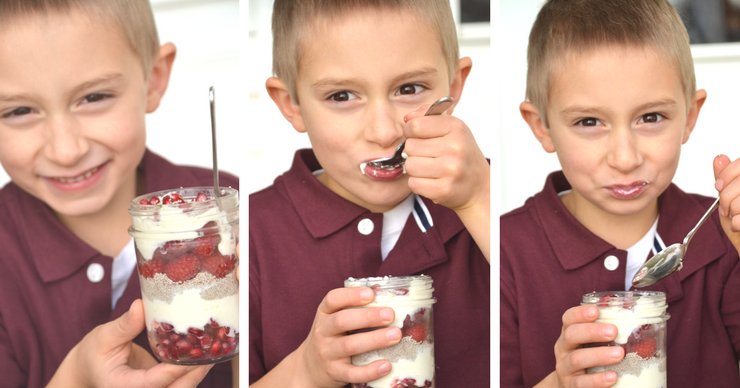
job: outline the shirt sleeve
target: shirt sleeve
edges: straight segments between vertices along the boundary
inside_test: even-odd
[[[521,360],[521,353],[519,339],[519,330],[516,297],[516,289],[508,259],[506,253],[502,249],[501,254],[500,285],[500,355],[501,359],[500,370],[500,387],[523,387],[523,378]]]
[[[740,362],[740,260],[736,255],[732,255],[732,260],[729,264],[730,268],[727,269],[728,277],[723,289],[723,293],[721,307],[722,318],[733,346],[736,360]]]
[[[267,373],[263,357],[263,347],[261,321],[260,284],[259,267],[257,263],[256,252],[256,248],[252,246],[252,240],[250,237],[249,264],[249,384],[254,383]]]
[[[2,386],[10,388],[14,387],[18,387],[18,388],[26,386],[26,379],[21,368],[16,359],[11,345],[10,336],[7,330],[4,321],[5,317],[0,312],[0,376],[2,376]]]

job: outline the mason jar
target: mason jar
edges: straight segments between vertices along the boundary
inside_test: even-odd
[[[239,353],[238,284],[235,271],[237,264],[236,247],[238,239],[238,190],[223,187],[221,196],[215,197],[213,187],[192,187],[159,191],[136,197],[128,208],[133,221],[129,231],[135,242],[137,266],[143,302],[148,340],[154,354],[162,362],[189,365],[208,364],[229,360]]]
[[[375,300],[364,307],[386,307],[394,309],[395,319],[390,325],[400,328],[402,335],[400,342],[393,346],[353,356],[351,361],[355,365],[365,365],[379,359],[388,360],[392,366],[391,373],[376,380],[360,384],[354,384],[353,387],[362,388],[425,387],[433,387],[435,373],[432,307],[436,301],[433,296],[432,277],[424,275],[416,276],[392,276],[363,278],[359,279],[349,278],[344,282],[344,287],[371,287],[375,293]]]
[[[583,305],[589,304],[596,305],[599,311],[597,322],[613,324],[617,327],[618,333],[614,341],[608,344],[621,346],[624,350],[625,356],[619,364],[589,368],[586,373],[593,373],[610,370],[615,371],[619,377],[615,387],[648,388],[663,388],[667,386],[666,322],[670,316],[666,311],[667,307],[665,293],[654,291],[619,291],[615,292],[594,292],[583,295],[582,300]]]

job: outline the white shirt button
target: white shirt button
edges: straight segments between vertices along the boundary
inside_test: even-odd
[[[101,281],[104,277],[105,272],[104,268],[101,264],[97,263],[93,263],[88,266],[87,271],[87,277],[89,281],[93,283],[97,283]]]
[[[619,266],[619,260],[616,256],[610,255],[604,259],[604,266],[607,270],[612,271],[616,270]]]
[[[372,233],[374,229],[374,224],[372,220],[368,218],[364,218],[358,223],[357,228],[360,233],[364,235],[368,235]]]

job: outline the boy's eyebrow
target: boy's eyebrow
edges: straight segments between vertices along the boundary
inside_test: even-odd
[[[676,100],[672,98],[666,98],[653,101],[650,101],[636,107],[635,111],[641,111],[659,107],[673,106],[677,105]],[[585,113],[597,113],[602,112],[607,109],[601,107],[585,106],[576,105],[567,107],[561,111],[562,114]]]
[[[84,82],[73,89],[73,94],[78,92],[95,86],[103,83],[115,81],[119,79],[123,78],[123,74],[119,73],[111,73]],[[0,94],[0,102],[10,102],[26,100],[32,100],[33,96],[30,94],[21,93],[19,94],[12,94],[10,95]]]
[[[393,78],[392,83],[397,83],[403,80],[436,74],[439,70],[436,68],[431,66],[403,73]],[[313,87],[347,85],[356,83],[355,79],[351,78],[335,78],[328,77],[319,80],[312,84]]]

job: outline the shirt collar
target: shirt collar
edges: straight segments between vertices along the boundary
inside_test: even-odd
[[[558,193],[571,188],[562,171],[549,174],[543,190],[533,198],[536,211],[541,220],[545,235],[553,248],[555,255],[565,269],[570,270],[580,267],[600,258],[615,247],[594,234],[580,223],[567,209],[559,198]],[[711,199],[687,194],[672,183],[659,198],[659,219],[657,232],[667,245],[682,241],[688,231],[700,218],[711,203]],[[723,233],[716,223],[707,222],[697,233],[691,244],[684,267],[680,273],[682,279],[727,252],[727,248],[722,239]]]
[[[33,262],[42,279],[46,282],[52,282],[71,275],[87,264],[95,257],[103,255],[80,239],[58,220],[51,209],[43,202],[11,183],[8,187],[16,192],[11,196],[17,198],[18,206],[10,208],[20,228],[20,232],[25,240],[23,244],[29,248]],[[206,180],[210,170],[204,169],[199,170],[176,166],[147,149],[137,169],[137,173],[143,185],[142,192],[149,192],[183,186],[194,186],[199,185]]]
[[[369,212],[367,209],[346,200],[330,190],[325,186],[313,175],[313,171],[322,168],[311,149],[303,149],[296,151],[291,169],[279,178],[278,182],[283,185],[285,194],[292,203],[295,210],[308,231],[315,238],[321,238],[330,235],[347,226],[360,216]],[[422,202],[426,204],[421,211],[426,211],[429,217],[429,222],[443,219],[440,230],[443,241],[445,241],[464,228],[459,218],[444,213],[455,213],[448,209],[436,206],[434,210],[427,200],[419,199],[415,202]]]

